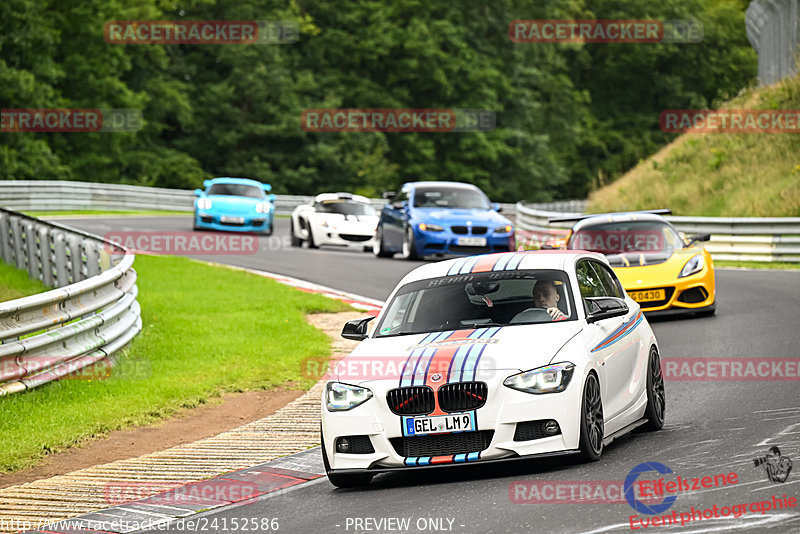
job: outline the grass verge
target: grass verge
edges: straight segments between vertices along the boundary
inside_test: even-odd
[[[681,136],[654,156],[642,162],[617,181],[592,193],[589,199],[589,211],[594,213],[661,208],[671,208],[675,215],[730,216],[800,216],[800,135],[793,133],[772,133],[708,134],[687,133]],[[721,107],[728,109],[779,109],[790,110],[800,108],[800,77],[794,77],[774,86],[748,91]]]
[[[49,290],[41,281],[29,279],[27,271],[21,270],[6,264],[0,261],[0,302],[28,296]]]
[[[0,471],[13,471],[32,465],[45,455],[86,441],[117,429],[150,424],[174,414],[181,409],[194,407],[226,392],[277,388],[291,381],[294,387],[310,387],[314,381],[304,377],[301,363],[306,358],[330,355],[330,342],[326,335],[304,321],[306,313],[343,311],[351,308],[346,304],[314,294],[305,293],[257,275],[208,265],[180,257],[137,256],[134,266],[138,272],[139,300],[142,307],[143,330],[125,351],[120,364],[103,380],[61,380],[24,393],[0,398]]]

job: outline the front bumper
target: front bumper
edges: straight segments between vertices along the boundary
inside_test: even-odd
[[[471,255],[489,253],[514,251],[516,241],[514,232],[499,234],[488,233],[479,235],[456,234],[447,228],[439,232],[423,231],[416,228],[414,232],[415,242],[418,254],[424,256],[436,254],[459,255]],[[470,239],[485,239],[485,244],[481,245],[467,244],[459,244],[459,240]]]
[[[342,231],[321,229],[314,233],[316,244],[321,245],[372,247],[374,240],[374,231],[368,234],[364,233],[353,233],[346,231]]]
[[[475,462],[461,462],[449,464],[432,464],[417,466],[381,467],[362,469],[331,469],[331,473],[342,474],[354,474],[367,473],[376,474],[395,471],[416,471],[440,468],[444,465],[452,465],[456,466],[467,465],[475,465]],[[483,459],[476,461],[481,465],[509,462],[522,460],[527,461],[535,459],[549,458],[576,454],[580,452],[579,448],[572,450],[565,450],[526,455],[522,456],[516,455],[502,458],[492,459]]]
[[[199,229],[236,232],[261,232],[271,230],[273,223],[273,217],[272,213],[252,215],[234,215],[245,219],[243,223],[221,223],[221,214],[211,213],[195,212],[194,219],[194,226]]]
[[[579,414],[583,381],[575,377],[566,390],[560,393],[533,395],[505,387],[501,383],[506,377],[520,372],[514,369],[494,372],[478,373],[475,380],[487,383],[489,392],[485,405],[475,410],[475,432],[492,433],[484,449],[467,451],[462,449],[442,450],[442,443],[451,443],[457,448],[460,439],[473,441],[474,432],[449,433],[435,434],[435,453],[425,454],[423,449],[418,456],[405,456],[400,452],[407,449],[402,440],[416,440],[425,438],[403,436],[402,417],[391,412],[385,398],[389,390],[397,387],[397,381],[376,381],[365,384],[373,391],[373,398],[352,410],[343,412],[329,412],[322,404],[322,424],[323,440],[331,470],[344,473],[350,470],[375,472],[452,464],[480,463],[485,461],[542,455],[571,454],[578,448],[579,434]],[[559,434],[530,439],[517,433],[517,424],[555,419],[559,426]],[[337,437],[368,437],[373,452],[361,453],[340,453],[335,450]]]
[[[705,269],[699,273],[679,279],[675,283],[663,285],[653,284],[647,286],[625,287],[626,291],[630,293],[658,289],[663,289],[666,293],[666,298],[660,301],[643,301],[639,303],[643,311],[654,316],[659,315],[669,315],[713,311],[716,305],[714,269]]]

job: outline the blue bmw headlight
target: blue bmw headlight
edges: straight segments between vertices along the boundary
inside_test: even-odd
[[[434,224],[420,223],[418,226],[419,230],[423,231],[436,232],[441,232],[445,230],[442,226]]]

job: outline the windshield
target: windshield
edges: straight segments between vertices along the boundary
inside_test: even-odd
[[[264,194],[262,189],[258,187],[242,184],[218,183],[219,184],[214,184],[209,188],[207,195],[233,196],[246,197],[260,199],[264,199]]]
[[[605,254],[620,254],[628,252],[642,252],[649,253],[670,252],[674,249],[683,248],[683,243],[679,235],[667,224],[657,221],[631,221],[627,222],[615,222],[595,225],[583,228],[572,235],[567,246],[568,249],[595,251]]]
[[[516,270],[448,276],[414,282],[401,287],[386,308],[386,312],[376,328],[376,337],[478,328],[482,326],[500,326],[542,323],[577,319],[567,274],[558,270]],[[538,298],[534,302],[534,289]]]
[[[484,195],[474,189],[441,187],[431,188],[422,187],[415,190],[413,201],[413,206],[419,208],[452,208],[475,209],[489,209],[490,205]]]
[[[365,203],[339,199],[334,199],[315,203],[314,207],[317,212],[324,213],[332,213],[348,215],[356,215],[375,216],[377,211],[370,205]]]

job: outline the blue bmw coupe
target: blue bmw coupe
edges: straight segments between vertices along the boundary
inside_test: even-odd
[[[273,231],[274,207],[275,194],[267,194],[271,189],[271,185],[261,183],[252,179],[223,177],[204,181],[205,191],[198,189],[194,190],[195,196],[194,230],[202,229],[228,231],[253,232],[271,235]]]
[[[431,181],[405,183],[399,193],[387,192],[383,194],[388,202],[381,211],[373,247],[374,254],[379,257],[389,257],[399,252],[406,259],[412,260],[435,254],[468,255],[492,252],[505,252],[515,249],[514,229],[511,221],[499,214],[500,206],[492,203],[480,189],[472,185],[456,182]]]

